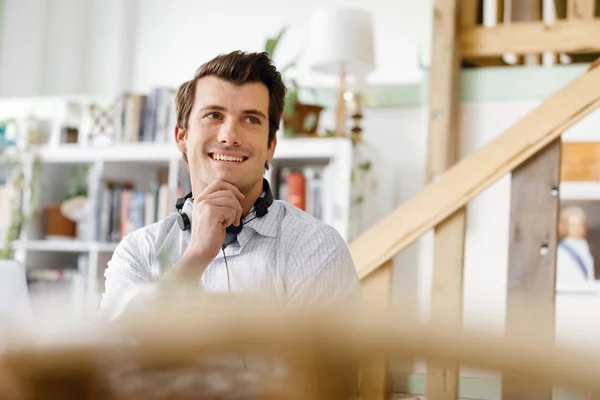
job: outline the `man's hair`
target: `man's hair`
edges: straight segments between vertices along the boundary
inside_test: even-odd
[[[181,129],[188,129],[190,115],[195,101],[196,85],[200,78],[208,76],[215,76],[236,85],[254,82],[262,82],[268,88],[269,96],[268,118],[269,122],[268,145],[272,143],[279,128],[285,102],[286,88],[282,80],[280,72],[276,68],[266,52],[252,53],[235,51],[228,54],[222,54],[203,64],[196,71],[192,79],[182,84],[177,91],[175,100],[177,117],[177,126]],[[187,158],[184,153],[183,158],[187,163]],[[265,168],[269,167],[266,163]]]

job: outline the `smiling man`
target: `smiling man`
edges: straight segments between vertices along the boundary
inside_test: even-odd
[[[101,309],[114,318],[137,303],[145,303],[163,283],[175,281],[186,286],[212,292],[256,294],[267,300],[294,307],[357,304],[359,289],[357,275],[346,244],[335,229],[284,201],[273,200],[268,183],[262,176],[276,150],[277,140],[276,135],[282,115],[286,90],[279,73],[265,53],[246,53],[237,51],[217,57],[201,66],[192,79],[181,86],[176,97],[177,125],[174,129],[176,143],[189,167],[192,192],[178,203],[179,211],[156,223],[133,232],[122,240],[108,264]]]

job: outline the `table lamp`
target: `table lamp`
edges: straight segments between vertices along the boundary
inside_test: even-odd
[[[372,18],[368,11],[356,9],[345,9],[322,9],[315,12],[311,18],[306,60],[311,69],[318,72],[329,74],[335,74],[339,76],[339,85],[337,105],[336,126],[337,134],[344,136],[346,128],[346,116],[344,94],[346,87],[346,76],[350,74],[365,75],[374,69],[374,59],[372,23]]]

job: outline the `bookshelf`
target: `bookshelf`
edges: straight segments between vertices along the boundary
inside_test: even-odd
[[[103,276],[106,265],[121,237],[128,232],[159,219],[175,211],[175,199],[189,191],[187,167],[173,141],[167,137],[160,141],[133,141],[123,140],[110,143],[93,143],[85,139],[83,134],[92,124],[84,117],[80,118],[78,143],[62,143],[60,137],[64,129],[64,116],[70,102],[91,103],[107,107],[115,106],[113,100],[79,96],[67,98],[0,99],[0,120],[11,118],[21,122],[33,116],[39,121],[43,121],[47,130],[46,142],[35,150],[41,167],[39,178],[41,183],[40,214],[25,226],[18,241],[14,242],[15,258],[29,271],[38,270],[65,271],[76,271],[74,280],[81,289],[73,291],[76,303],[82,313],[92,312],[97,308],[104,281]],[[286,199],[286,176],[290,171],[306,175],[306,210],[336,228],[347,242],[353,236],[351,222],[353,188],[351,178],[358,150],[361,146],[346,138],[279,138],[275,156],[264,176],[271,182],[276,198]],[[76,169],[85,169],[86,183],[85,222],[79,223],[74,236],[60,237],[48,236],[46,207],[64,201],[68,179]],[[139,200],[135,218],[130,214],[126,225],[106,206],[110,203],[123,211],[123,203],[113,203],[115,194],[122,199],[125,191],[132,211],[134,199]],[[32,157],[24,157],[22,162],[30,167]],[[27,185],[23,197],[32,196]],[[150,201],[154,208],[150,211]]]

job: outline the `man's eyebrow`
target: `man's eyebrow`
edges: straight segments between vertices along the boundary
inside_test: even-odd
[[[225,107],[213,104],[209,105],[207,105],[199,109],[199,112],[203,111],[212,110],[226,111],[226,109]]]
[[[227,111],[227,108],[219,105],[213,104],[209,105],[207,105],[199,109],[198,112],[199,113],[206,111],[212,110],[221,111]],[[244,110],[243,109],[242,114],[247,115],[253,115],[261,117],[265,119],[267,119],[266,115],[261,111],[256,109],[247,109],[249,110]]]
[[[253,109],[249,109],[251,110],[245,110],[244,109],[243,114],[248,115],[257,115],[265,119],[267,119],[266,115],[262,112],[259,110]]]

